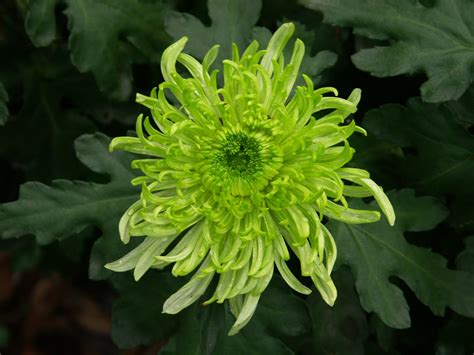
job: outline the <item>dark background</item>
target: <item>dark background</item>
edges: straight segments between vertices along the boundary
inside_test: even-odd
[[[122,57],[101,85],[99,75],[77,64],[84,52],[79,51],[75,60],[71,42],[73,31],[68,25],[67,11],[79,11],[69,4],[74,1],[52,1],[0,0],[0,80],[8,93],[8,120],[0,128],[0,203],[18,200],[20,185],[28,181],[38,181],[47,184],[56,179],[80,180],[101,182],[107,179],[88,170],[75,157],[74,140],[85,133],[102,132],[111,137],[124,134],[133,128],[137,114],[144,111],[133,101],[134,92],[146,93],[163,80],[159,70],[159,54],[174,40],[163,25],[167,11],[173,10],[194,15],[207,26],[211,24],[206,1],[137,1],[156,8],[157,16],[150,33],[153,46],[145,55],[133,47],[135,31],[142,31],[133,26],[121,28],[116,35],[122,49],[110,52]],[[176,325],[162,335],[149,330],[160,325],[145,321],[139,324],[135,330],[144,335],[137,340],[131,338],[118,344],[131,349],[119,350],[110,337],[112,308],[121,290],[128,288],[131,279],[108,281],[90,281],[88,275],[89,255],[94,242],[100,235],[99,227],[89,227],[72,237],[57,240],[47,245],[39,245],[32,234],[0,241],[0,350],[7,355],[102,354],[157,354],[173,335],[178,341],[186,342],[187,333],[172,335]],[[339,316],[321,308],[321,329],[313,328],[291,348],[300,354],[470,354],[473,350],[474,321],[448,310],[444,317],[434,315],[427,306],[423,305],[406,284],[397,279],[391,280],[403,290],[411,310],[412,325],[409,329],[397,330],[385,326],[376,315],[362,311],[357,300],[352,277],[344,266],[335,273],[350,297],[340,296],[343,306],[358,309],[338,318],[335,332],[325,329]],[[322,14],[302,6],[295,1],[264,0],[257,25],[273,31],[284,21],[294,21],[309,33],[310,43],[306,42],[313,54],[324,49],[337,54],[337,62],[317,77],[318,85],[328,85],[338,88],[341,96],[346,97],[354,87],[362,88],[363,98],[354,119],[361,122],[368,111],[389,103],[405,105],[408,99],[419,96],[419,87],[427,78],[423,71],[416,71],[408,75],[378,78],[356,68],[350,56],[359,50],[388,42],[354,35],[350,27],[340,27],[322,23]],[[392,148],[384,150],[384,143],[369,135],[367,142],[357,139],[353,144],[360,150],[380,149],[381,153],[360,162],[386,190],[413,187],[403,159],[418,154],[416,146],[401,147],[402,155],[393,154]],[[474,228],[448,219],[430,231],[405,235],[410,242],[442,254],[448,261],[448,267],[454,267],[456,258],[465,248],[464,242]],[[125,17],[117,20],[106,4],[117,4],[121,1],[98,0],[93,7],[93,1],[77,0],[89,10],[90,22],[102,24],[95,31],[107,31],[109,24],[115,21],[127,21]],[[415,187],[417,193],[436,196],[447,206],[458,195],[471,195],[472,186],[454,184],[449,188],[459,193],[452,194]],[[463,96],[459,105],[471,119],[462,123],[461,128],[473,133],[472,96]],[[35,41],[27,31],[28,21],[43,22],[43,37],[38,35]],[[161,298],[153,301],[152,290],[144,288],[142,292],[160,309]],[[129,89],[116,89],[122,75],[128,77]],[[90,38],[85,45],[99,56],[102,52]],[[54,38],[45,41],[45,28],[51,28],[54,20]],[[130,297],[136,300],[143,294],[136,291]],[[47,16],[47,9],[53,7],[54,16]],[[329,345],[318,348],[317,342]],[[438,159],[434,150],[432,159]]]

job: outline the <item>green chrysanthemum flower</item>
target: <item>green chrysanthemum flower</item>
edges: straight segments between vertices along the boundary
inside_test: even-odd
[[[198,268],[190,281],[165,302],[163,311],[173,315],[202,297],[214,277],[219,279],[213,296],[205,303],[229,301],[236,321],[229,334],[236,334],[251,318],[261,295],[272,278],[275,266],[289,286],[300,293],[308,294],[312,291],[301,283],[285,263],[293,255],[299,258],[302,276],[309,276],[325,301],[332,306],[338,293],[330,277],[336,258],[336,246],[332,236],[322,222],[324,216],[348,223],[369,223],[379,220],[380,212],[356,210],[349,208],[345,197],[375,197],[390,224],[394,223],[394,212],[382,189],[371,180],[367,171],[343,166],[351,160],[354,151],[346,141],[353,132],[366,133],[353,122],[343,125],[347,116],[356,111],[361,90],[355,89],[347,100],[324,94],[338,94],[335,88],[315,89],[309,77],[302,75],[307,85],[293,88],[304,53],[304,42],[296,40],[289,63],[285,66],[283,50],[294,31],[293,24],[284,24],[273,35],[266,50],[259,50],[259,44],[254,40],[240,56],[237,46],[233,47],[232,60],[223,60],[223,88],[218,88],[217,71],[208,72],[217,55],[219,46],[212,47],[201,63],[182,51],[188,38],[182,38],[164,51],[161,68],[165,81],[148,97],[138,94],[137,101],[151,110],[153,120],[139,116],[136,127],[138,137],[120,137],[113,140],[110,147],[145,155],[149,158],[134,161],[133,166],[144,173],[132,183],[143,185],[140,200],[133,204],[121,219],[119,228],[122,241],[127,244],[131,236],[146,236],[141,244],[122,258],[105,266],[111,270],[124,271],[133,269],[137,280],[150,268],[161,269],[173,263],[172,275],[184,276]],[[189,74],[185,77],[176,72],[176,63],[181,64]],[[168,92],[177,101],[178,105],[171,104],[167,97]]]

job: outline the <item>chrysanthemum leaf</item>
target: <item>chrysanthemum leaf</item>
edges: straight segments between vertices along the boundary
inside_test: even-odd
[[[116,0],[39,0],[30,2],[25,22],[26,30],[31,39],[36,46],[48,46],[57,38],[55,12],[56,6],[61,3],[66,5],[65,13],[68,18],[68,25],[70,30],[69,45],[72,63],[82,72],[92,72],[101,90],[114,98],[124,100],[131,94],[132,82],[131,62],[139,62],[145,58],[152,62],[156,62],[167,39],[163,29],[163,19],[166,8],[165,2],[150,2],[135,0],[126,1]],[[96,51],[100,47],[100,54]]]
[[[317,294],[313,294],[308,297],[307,302],[311,318],[313,330],[311,334],[313,347],[312,352],[316,354],[324,354],[328,353],[346,355],[365,355],[364,342],[369,336],[369,328],[366,314],[361,306],[355,289],[353,280],[349,270],[344,267],[337,270],[333,275],[334,281],[339,291],[338,299],[332,307],[328,306]]]
[[[190,14],[178,12],[172,12],[168,13],[165,19],[165,29],[176,41],[183,36],[192,36],[192,40],[187,47],[187,51],[198,58],[203,58],[211,47],[217,44],[221,46],[218,57],[220,60],[230,57],[232,52],[232,43],[236,43],[239,48],[243,48],[250,42],[252,35],[252,31],[260,16],[261,4],[261,0],[208,0],[208,6],[209,16],[211,20],[211,26],[207,27],[198,19]]]
[[[460,253],[456,259],[456,264],[459,269],[464,270],[473,274],[474,274],[474,236],[469,236],[471,237],[466,238],[464,242],[465,242],[465,249]]]
[[[307,308],[303,300],[293,295],[279,277],[275,277],[261,298],[251,321],[237,334],[231,337],[227,336],[227,331],[234,321],[232,315],[221,305],[210,305],[205,308],[197,305],[185,311],[176,334],[171,338],[165,347],[159,355],[169,355],[174,354],[178,355],[199,354],[217,355],[221,354],[236,355],[244,353],[288,355],[297,353],[305,336],[307,336],[310,327]]]
[[[471,273],[472,274],[474,274],[474,236],[469,236],[471,237],[466,238],[464,242],[466,246],[464,250],[460,253],[456,259],[456,265],[459,269],[464,270]]]
[[[57,37],[57,25],[55,15],[54,16],[55,9],[61,0],[39,0],[31,2],[25,20],[25,28],[28,35],[36,46],[46,46],[52,43]]]
[[[390,145],[393,150],[401,151],[397,159],[390,158],[386,154],[383,159],[391,159],[393,168],[400,174],[407,185],[415,187],[418,191],[443,198],[448,198],[448,206],[452,212],[448,220],[453,226],[474,232],[474,210],[472,202],[474,190],[467,188],[474,179],[474,142],[473,135],[467,130],[466,123],[472,116],[472,103],[469,95],[462,101],[435,105],[424,103],[419,99],[415,98],[408,101],[407,105],[385,105],[377,109],[372,110],[365,116],[364,124],[374,136]],[[454,190],[452,186],[460,186]]]
[[[32,180],[49,181],[55,178],[72,178],[82,173],[81,165],[75,158],[73,143],[75,139],[81,135],[95,130],[95,126],[89,118],[75,110],[67,109],[61,106],[65,98],[69,77],[52,82],[44,78],[45,73],[41,73],[32,63],[28,63],[27,69],[19,72],[16,79],[24,85],[23,97],[20,108],[5,124],[0,131],[0,155],[6,158],[12,157],[23,165],[26,177]],[[25,149],[25,147],[38,146],[42,149]],[[32,61],[41,60],[38,58],[31,58]],[[51,67],[43,70],[53,70]]]
[[[339,261],[350,266],[353,272],[361,303],[366,311],[376,313],[388,325],[395,328],[405,328],[410,326],[409,308],[401,289],[389,281],[391,277],[397,277],[407,284],[421,301],[429,307],[437,315],[444,314],[446,306],[465,316],[473,316],[474,308],[474,276],[462,271],[451,270],[446,267],[446,260],[440,255],[408,243],[403,234],[409,231],[422,231],[431,229],[447,217],[447,211],[441,203],[432,197],[415,197],[413,190],[403,190],[388,194],[397,214],[397,223],[392,228],[383,220],[377,223],[364,225],[352,225],[331,221],[328,226],[333,234],[339,249]],[[369,207],[364,202],[358,202],[354,204],[360,208]]]
[[[108,153],[109,138],[101,134],[81,136],[76,142],[76,150],[79,159],[93,171],[100,174],[107,174],[110,178],[110,182],[103,184],[79,181],[57,180],[48,185],[36,182],[28,182],[21,187],[19,200],[13,202],[0,205],[0,233],[2,238],[16,238],[31,234],[36,236],[37,243],[44,245],[59,239],[63,239],[71,236],[89,226],[98,226],[103,231],[103,236],[96,243],[93,249],[90,267],[90,277],[95,278],[105,276],[103,266],[106,262],[111,261],[122,255],[126,250],[117,239],[118,235],[117,226],[119,217],[134,200],[137,194],[137,189],[129,185],[129,180],[134,176],[129,169],[130,161],[130,156],[122,153],[113,156]]]
[[[390,45],[361,50],[353,56],[353,61],[358,68],[380,77],[392,76],[423,71],[429,78],[421,87],[421,94],[424,100],[430,102],[441,102],[459,98],[466,90],[474,79],[472,64],[474,60],[474,28],[472,17],[474,10],[474,3],[469,0],[439,0],[434,2],[433,6],[427,6],[418,1],[404,0],[340,0],[336,1],[318,0],[299,0],[303,5],[323,12],[326,21],[334,24],[353,27],[355,33],[377,40],[393,40]]]
[[[260,43],[261,47],[266,46],[272,36],[271,32],[264,27],[257,27],[256,24],[260,16],[261,0],[227,0],[223,1],[209,0],[208,4],[209,14],[212,24],[208,27],[195,17],[189,14],[172,11],[166,15],[165,24],[166,31],[176,40],[188,35],[192,39],[187,46],[187,51],[198,58],[204,58],[209,49],[217,43],[220,47],[219,53],[214,52],[217,64],[223,59],[231,57],[233,42],[240,48],[246,47],[254,37]],[[301,66],[301,73],[305,73],[314,79],[320,76],[323,71],[336,63],[337,55],[329,50],[323,50],[315,54],[311,52],[312,41],[319,40],[312,31],[306,30],[304,24],[296,23],[296,36],[303,39],[308,47],[303,56]],[[291,51],[286,46],[285,53],[291,56]]]
[[[179,288],[182,283],[182,280],[175,278],[167,272],[158,272],[156,273],[147,273],[139,282],[135,282],[130,274],[126,274],[116,275],[110,279],[113,285],[117,290],[120,295],[113,305],[112,314],[112,322],[111,337],[117,346],[128,349],[142,345],[146,345],[167,339],[173,332],[178,325],[178,318],[161,312],[163,303],[173,289]]]

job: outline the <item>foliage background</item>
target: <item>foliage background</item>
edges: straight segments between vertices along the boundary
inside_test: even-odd
[[[470,0],[204,0],[5,0],[0,5],[0,202],[0,348],[7,354],[315,354],[471,354],[474,350],[474,190],[471,185],[474,179],[474,2]],[[191,37],[186,51],[200,59],[212,44],[221,43],[224,58],[233,40],[242,48],[254,37],[264,42],[283,21],[294,21],[298,35],[308,46],[302,69],[319,85],[335,86],[346,97],[354,86],[362,89],[363,98],[355,120],[369,131],[369,137],[352,139],[357,151],[352,165],[368,169],[390,195],[397,212],[397,225],[391,229],[384,221],[368,226],[347,226],[332,222],[328,224],[339,246],[339,261],[334,276],[340,295],[333,309],[325,305],[316,292],[306,298],[295,294],[276,275],[250,324],[237,337],[224,336],[233,319],[223,305],[193,306],[175,317],[161,314],[162,302],[183,283],[164,272],[151,272],[136,284],[129,274],[113,275],[101,266],[125,252],[117,236],[117,219],[138,194],[129,184],[131,155],[107,152],[108,136],[122,135],[132,128],[140,109],[133,101],[134,92],[147,93],[162,80],[159,70],[160,55],[165,47],[183,35]]]

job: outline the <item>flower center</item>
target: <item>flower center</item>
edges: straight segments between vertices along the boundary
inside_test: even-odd
[[[258,171],[260,170],[262,162],[261,163],[260,145],[257,140],[242,133],[228,135],[222,145],[220,150],[217,154],[216,159],[219,164],[226,169],[229,174],[233,176],[246,177],[250,177]]]

